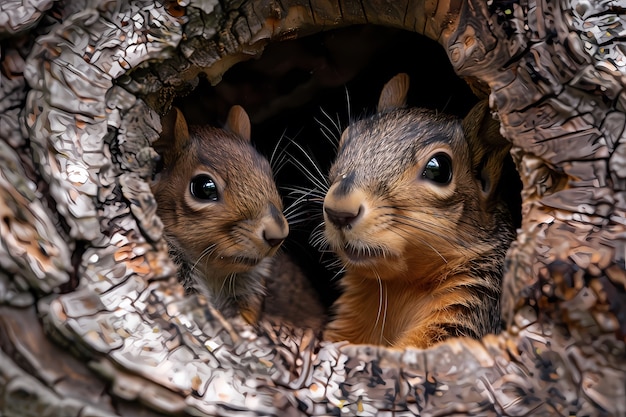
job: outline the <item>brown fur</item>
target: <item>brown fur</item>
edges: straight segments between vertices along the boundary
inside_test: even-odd
[[[345,130],[341,138],[337,158],[330,170],[330,187],[324,200],[325,236],[330,247],[344,263],[345,271],[342,281],[343,293],[334,305],[336,316],[324,332],[327,339],[400,347],[413,346],[423,348],[451,336],[467,335],[478,338],[499,331],[499,302],[503,261],[514,234],[510,218],[496,191],[502,163],[510,146],[498,135],[485,104],[480,104],[462,121],[426,110],[404,108],[409,77],[401,73],[384,86],[377,115],[355,122]],[[448,154],[452,165],[452,178],[449,184],[434,183],[422,175],[429,160],[437,154]],[[352,216],[347,226],[335,222],[328,215],[333,213],[337,216]]]
[[[278,322],[304,327],[321,328],[325,315],[313,289],[307,279],[285,254],[276,254],[280,244],[271,246],[263,236],[270,236],[281,241],[288,235],[288,224],[282,213],[282,201],[276,187],[268,161],[250,145],[251,128],[247,114],[240,106],[234,106],[229,113],[225,129],[203,126],[188,126],[179,109],[173,109],[163,120],[163,132],[155,147],[163,157],[164,167],[151,186],[157,201],[157,212],[164,224],[164,232],[172,256],[179,267],[179,278],[189,291],[200,291],[227,317],[240,313],[249,323],[255,323],[262,317]],[[190,181],[199,174],[209,175],[217,184],[219,197],[217,201],[200,201],[190,194]]]
[[[279,253],[273,259],[275,265],[271,274],[266,277],[265,282],[267,291],[262,306],[262,318],[278,324],[286,323],[296,327],[309,328],[316,330],[321,330],[326,320],[326,310],[319,299],[316,291],[297,265],[296,266],[287,254]]]
[[[254,322],[258,317],[264,291],[263,280],[272,268],[272,258],[279,246],[272,246],[262,237],[271,229],[276,238],[282,240],[288,235],[288,224],[282,213],[282,201],[275,185],[269,163],[250,145],[250,122],[242,107],[234,106],[229,115],[225,130],[202,125],[188,127],[182,114],[176,108],[165,117],[162,136],[155,146],[164,159],[164,168],[152,186],[158,204],[157,213],[164,224],[165,236],[175,260],[180,265],[179,276],[188,288],[194,288],[209,296],[214,305],[228,316],[241,312],[248,321]],[[190,181],[199,174],[206,174],[217,184],[219,197],[218,201],[205,201],[192,197],[190,190]]]

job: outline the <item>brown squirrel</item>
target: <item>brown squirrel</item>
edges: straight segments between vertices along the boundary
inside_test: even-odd
[[[227,318],[240,313],[248,323],[255,324],[264,313],[278,320],[284,319],[293,324],[320,328],[324,314],[314,298],[309,282],[284,254],[276,254],[289,231],[289,226],[282,213],[283,205],[275,184],[269,163],[251,144],[251,129],[249,117],[241,106],[232,106],[224,129],[207,126],[189,126],[180,110],[173,108],[163,119],[163,132],[154,147],[161,156],[163,165],[151,186],[157,202],[157,213],[164,225],[164,236],[169,246],[171,256],[179,267],[178,276],[187,290],[201,292]],[[291,304],[276,305],[275,300],[283,300],[272,292],[288,291],[297,287],[297,300]],[[267,296],[271,305],[263,308]]]
[[[422,109],[405,107],[409,83],[408,74],[398,74],[385,85],[380,96],[376,114],[351,124],[342,134],[336,159],[329,172],[330,185],[323,202],[326,241],[344,264],[345,273],[341,280],[343,292],[333,306],[336,316],[327,326],[324,336],[327,340],[398,347],[426,347],[451,336],[468,336],[476,338],[499,331],[501,279],[505,254],[516,234],[506,207],[499,197],[498,186],[502,164],[511,146],[499,135],[497,122],[493,121],[484,102],[474,107],[464,120]]]

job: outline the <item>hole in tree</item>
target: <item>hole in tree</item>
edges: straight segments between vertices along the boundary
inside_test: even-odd
[[[477,101],[469,86],[455,74],[444,50],[439,44],[421,35],[405,31],[368,25],[359,25],[268,45],[261,58],[234,65],[224,76],[222,81],[213,88],[204,78],[200,80],[197,88],[187,96],[177,98],[173,104],[182,110],[190,124],[206,123],[222,126],[230,107],[235,104],[243,106],[250,116],[252,123],[252,141],[262,154],[268,157],[273,153],[283,135],[301,145],[316,162],[322,173],[327,173],[335,153],[333,145],[323,136],[320,121],[333,133],[336,141],[341,133],[332,125],[338,122],[342,131],[350,120],[374,113],[383,84],[400,72],[407,72],[412,80],[407,101],[409,106],[428,108],[463,117]],[[336,275],[339,268],[328,268],[333,255],[323,255],[309,243],[312,230],[321,222],[321,204],[307,206],[318,211],[309,222],[293,225],[284,249],[301,265],[327,306],[338,296]],[[311,187],[310,181],[298,170],[288,164],[275,175],[279,188],[285,196],[284,188],[292,186]],[[521,186],[511,160],[505,180],[515,182],[515,187],[507,187],[514,217],[518,227],[521,219],[519,193]],[[295,156],[302,156],[294,146],[288,147]],[[288,143],[284,137],[278,150]],[[286,208],[291,202],[288,197],[284,199]]]

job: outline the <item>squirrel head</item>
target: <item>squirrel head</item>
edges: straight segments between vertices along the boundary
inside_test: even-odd
[[[288,224],[282,213],[282,201],[276,187],[268,161],[254,149],[250,142],[250,121],[244,109],[239,106],[233,106],[228,114],[226,126],[222,129],[206,126],[189,126],[179,109],[173,108],[162,120],[163,128],[161,136],[154,146],[163,159],[163,167],[151,186],[157,202],[157,212],[164,225],[164,233],[172,252],[201,271],[207,279],[251,270],[265,258],[274,254],[288,234]]]
[[[324,201],[325,235],[330,246],[349,268],[362,270],[365,274],[386,277],[402,275],[409,270],[430,271],[431,276],[441,276],[441,268],[454,268],[455,264],[465,262],[489,237],[497,227],[494,213],[499,205],[497,190],[501,167],[510,145],[499,136],[496,122],[490,119],[487,106],[482,103],[475,107],[463,121],[429,110],[405,107],[410,78],[405,74],[399,74],[386,83],[380,95],[376,114],[351,124],[342,134],[336,159],[329,173],[330,186]]]

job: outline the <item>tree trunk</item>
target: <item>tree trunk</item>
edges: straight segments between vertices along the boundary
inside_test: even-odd
[[[3,2],[0,6],[1,71],[0,88],[0,311],[0,416],[300,415],[626,415],[626,233],[626,123],[624,9],[615,2],[553,1],[350,1],[236,1],[198,0],[183,8],[172,1],[111,1],[105,2]],[[233,64],[261,55],[268,44],[332,29],[365,23],[418,32],[440,43],[457,73],[479,94],[487,94],[505,137],[513,143],[513,153],[523,185],[522,226],[508,256],[503,295],[506,332],[480,340],[452,340],[427,350],[404,351],[321,342],[313,332],[265,325],[256,331],[237,320],[227,324],[199,297],[185,295],[174,275],[149,185],[155,153],[151,146],[161,130],[158,114],[168,108],[174,98],[192,90],[201,72],[215,85]]]

